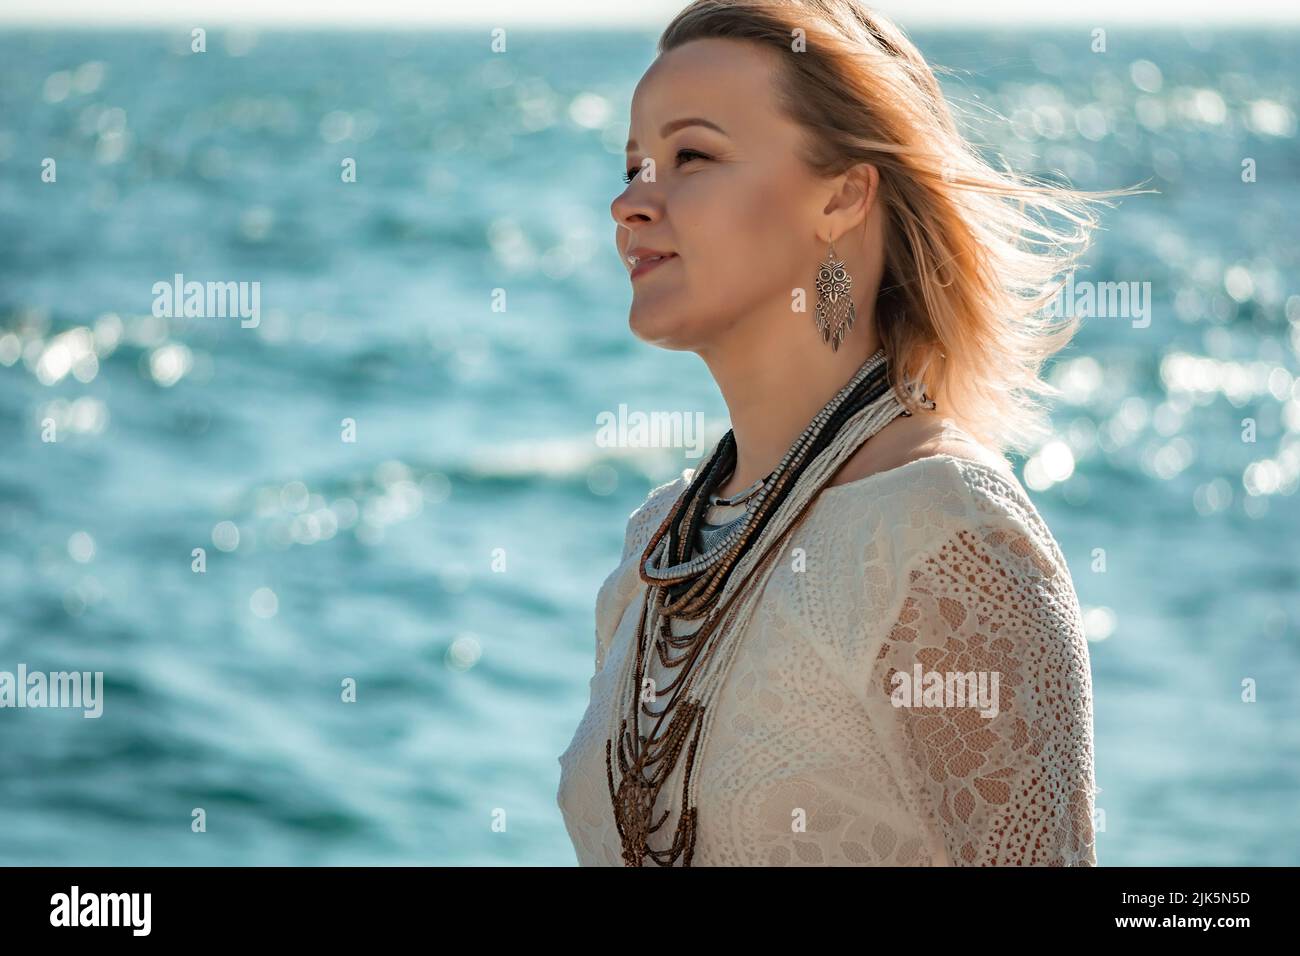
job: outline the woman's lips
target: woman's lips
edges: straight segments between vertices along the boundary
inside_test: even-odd
[[[631,279],[635,279],[655,268],[665,263],[678,258],[676,254],[669,254],[663,257],[646,260],[638,263],[636,267],[631,271],[630,275]]]

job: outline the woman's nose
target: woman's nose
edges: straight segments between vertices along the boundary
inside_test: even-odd
[[[657,205],[653,199],[649,185],[635,180],[611,202],[611,216],[619,226],[629,226],[655,221],[660,215]]]

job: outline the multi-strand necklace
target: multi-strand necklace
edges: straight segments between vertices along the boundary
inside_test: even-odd
[[[695,548],[698,553],[709,552],[725,539],[728,534],[745,515],[741,514],[717,524],[705,521],[700,524],[695,541]],[[770,473],[766,478],[759,479],[747,488],[731,496],[720,496],[711,492],[708,496],[711,507],[720,508],[733,508],[745,503],[757,493],[772,476]]]
[[[640,577],[647,585],[636,634],[637,651],[622,674],[618,694],[627,709],[615,706],[606,747],[607,781],[625,865],[641,866],[647,857],[657,865],[690,864],[696,839],[698,776],[692,772],[714,716],[708,708],[729,668],[762,582],[786,540],[826,484],[861,444],[898,416],[908,414],[890,384],[884,349],[874,354],[812,420],[775,469],[761,484],[724,499],[714,493],[735,472],[736,446],[733,432],[728,430],[652,536],[642,555]],[[653,849],[648,840],[665,825],[669,809],[655,822],[655,803],[685,749],[686,753],[680,814],[670,847]],[[704,513],[712,506],[745,503],[745,513],[701,536]],[[652,651],[665,671],[681,670],[661,688],[649,681],[648,658]],[[691,633],[674,634],[673,621],[701,621]],[[642,715],[654,722],[648,733],[641,732]],[[658,711],[653,708],[666,695],[668,700]]]

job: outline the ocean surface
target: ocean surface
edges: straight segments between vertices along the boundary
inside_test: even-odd
[[[308,33],[211,30],[198,54],[187,31],[0,32],[0,671],[103,671],[103,716],[72,709],[0,709],[0,864],[573,864],[556,797],[558,761],[584,709],[593,662],[594,593],[617,560],[626,518],[650,488],[699,463],[683,448],[608,447],[598,441],[597,416],[627,408],[703,414],[711,442],[726,428],[725,409],[701,361],[640,344],[626,328],[630,286],[614,249],[609,203],[620,192],[630,93],[655,54],[652,33],[510,32],[504,54],[483,33]],[[1046,32],[915,32],[976,139],[1023,169],[1092,189],[1144,183],[1155,190],[1108,211],[1086,278],[1150,285],[1149,318],[1093,317],[1053,366],[1055,439],[1016,466],[1069,561],[1088,624],[1093,667],[1100,864],[1300,864],[1300,667],[1300,297],[1297,33],[1111,29],[1103,53],[1085,28]],[[260,318],[154,316],[155,284],[185,281],[259,283]]]

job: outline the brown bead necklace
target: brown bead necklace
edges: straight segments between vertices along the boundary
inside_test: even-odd
[[[729,430],[671,508],[642,553],[640,574],[646,588],[635,635],[638,650],[625,669],[617,693],[627,704],[606,742],[606,768],[610,798],[626,866],[692,864],[698,823],[696,762],[713,717],[708,706],[725,676],[766,574],[822,489],[861,444],[899,415],[908,415],[889,382],[889,368],[883,349],[871,357],[812,421],[760,489],[746,499],[746,512],[709,551],[692,555],[704,515],[737,463],[734,433]],[[685,750],[686,755],[681,790],[681,811],[668,848],[651,848],[649,839],[667,823],[668,809],[655,821],[655,804]],[[664,687],[655,687],[646,664],[651,647],[664,672],[679,671]],[[672,622],[702,622],[687,633],[675,634]],[[641,716],[654,722],[648,733],[641,733]],[[652,707],[663,694],[669,698],[659,711]]]

